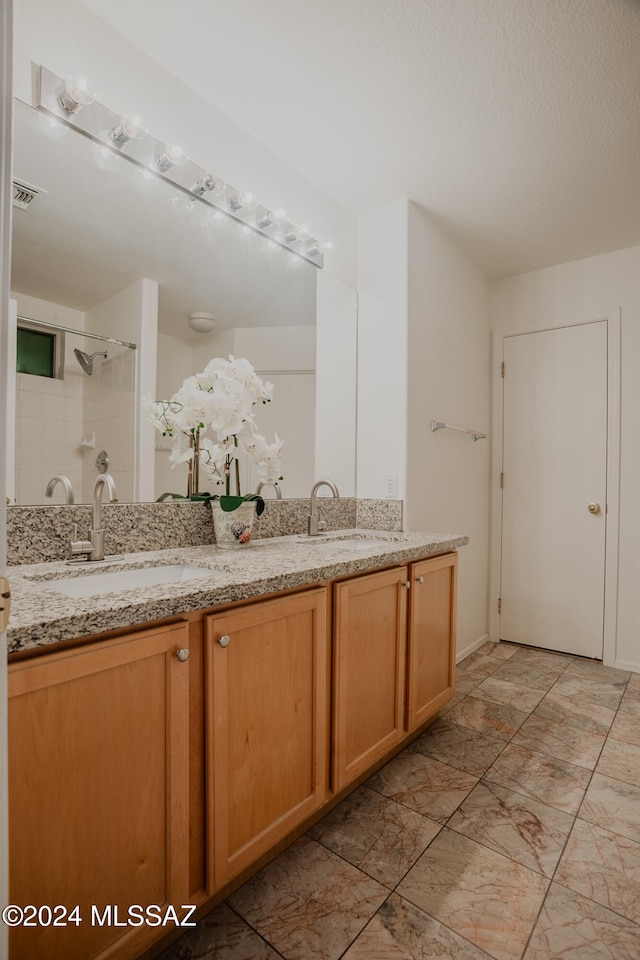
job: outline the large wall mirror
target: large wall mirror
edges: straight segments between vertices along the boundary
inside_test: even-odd
[[[166,399],[214,356],[246,356],[260,375],[276,384],[274,402],[256,415],[260,431],[272,439],[275,431],[285,440],[282,491],[284,498],[308,496],[313,482],[323,476],[333,478],[343,495],[355,495],[355,397],[357,298],[352,288],[159,178],[22,102],[15,102],[13,179],[25,185],[27,195],[13,213],[12,295],[23,355],[16,377],[15,448],[7,451],[7,478],[13,504],[65,503],[65,485],[56,483],[50,498],[45,494],[51,478],[62,473],[72,481],[75,502],[90,501],[99,453],[105,451],[122,500],[153,500],[168,492],[186,494],[186,466],[170,469],[167,444],[145,420],[140,401],[143,388],[156,399]],[[62,355],[57,377],[27,371],[30,340],[46,352],[46,334]],[[189,324],[190,314],[211,313],[216,325],[212,333],[195,332]],[[254,490],[258,482],[246,465],[243,489]],[[45,334],[40,343],[30,332]]]

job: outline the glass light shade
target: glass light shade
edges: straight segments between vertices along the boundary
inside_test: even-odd
[[[59,94],[57,99],[58,103],[68,115],[74,115],[83,107],[93,102],[96,98],[96,94],[89,79],[85,77],[66,77],[64,90]]]
[[[216,322],[212,314],[202,312],[191,313],[188,319],[188,323],[191,329],[198,333],[204,334],[213,332],[216,326]]]
[[[141,140],[146,136],[146,132],[139,117],[133,117],[123,116],[118,124],[113,127],[110,132],[110,136],[116,145],[121,147],[131,140]]]

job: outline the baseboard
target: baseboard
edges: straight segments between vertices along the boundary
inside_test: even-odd
[[[456,653],[456,663],[458,663],[467,657],[486,642],[490,638],[486,633],[475,641],[474,641],[463,650]]]
[[[618,669],[625,670],[637,673],[640,673],[640,663],[636,662],[619,660],[615,660],[613,666]]]

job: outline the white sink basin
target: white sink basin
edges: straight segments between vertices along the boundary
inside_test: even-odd
[[[95,573],[84,573],[79,576],[46,581],[47,588],[74,598],[82,598],[106,593],[129,590],[144,586],[153,586],[170,583],[177,583],[197,578],[210,578],[214,572],[210,569],[182,564],[171,564],[161,566],[122,570],[114,570]]]

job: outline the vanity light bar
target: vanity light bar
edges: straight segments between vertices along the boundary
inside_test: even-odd
[[[324,251],[331,247],[308,234],[307,230],[290,222],[282,208],[271,210],[255,200],[252,194],[239,191],[215,177],[209,171],[186,158],[181,148],[161,142],[144,130],[140,121],[117,114],[93,98],[79,104],[80,97],[69,78],[65,80],[40,65],[38,109],[81,133],[112,152],[121,155],[154,176],[169,182],[185,194],[206,204],[299,257],[323,268]]]

